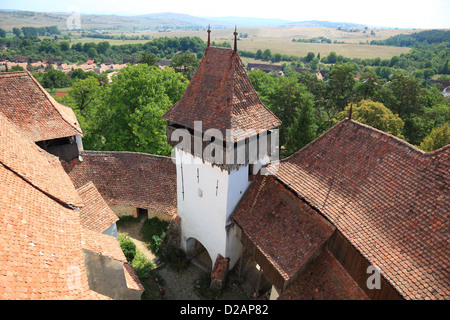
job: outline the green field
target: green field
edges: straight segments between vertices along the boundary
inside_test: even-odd
[[[255,52],[260,49],[261,50],[269,49],[273,53],[277,53],[298,56],[305,56],[309,52],[319,53],[323,56],[327,56],[330,52],[335,52],[340,55],[350,58],[375,58],[388,59],[409,52],[411,48],[403,47],[383,46],[363,45],[358,43],[374,40],[382,40],[394,35],[402,33],[406,34],[416,32],[414,29],[380,29],[374,30],[375,36],[369,36],[371,30],[355,32],[347,32],[335,29],[325,28],[254,28],[238,30],[239,33],[248,34],[248,38],[239,38],[238,45],[238,49],[242,50]],[[184,30],[182,31],[160,32],[156,31],[137,33],[128,32],[124,33],[120,32],[111,32],[110,34],[119,36],[123,34],[127,36],[144,34],[148,35],[152,38],[165,37],[176,37],[197,36],[207,41],[207,34],[206,30]],[[80,43],[108,41],[112,45],[116,45],[138,43],[144,43],[149,40],[107,40],[103,39],[82,37],[73,32],[71,43],[82,42]],[[211,31],[211,40],[217,43],[221,43],[225,41],[233,43],[233,29],[219,29]],[[308,39],[322,36],[335,41],[345,43],[307,43],[293,42],[292,39]]]

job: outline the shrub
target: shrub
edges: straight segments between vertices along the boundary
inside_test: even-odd
[[[149,273],[152,268],[154,267],[152,263],[145,258],[143,254],[139,251],[138,251],[135,256],[131,264],[133,267],[137,275],[140,279],[144,279],[149,277]]]
[[[186,254],[182,249],[173,247],[167,250],[166,249],[166,254],[162,257],[165,262],[169,265],[169,267],[179,272],[184,270],[188,267],[190,262],[188,258],[187,260]]]
[[[144,236],[144,241],[148,244],[148,248],[155,254],[159,254],[160,252],[159,248],[165,236],[165,232],[169,223],[159,219],[155,217],[150,219],[146,220],[142,228],[143,238]]]
[[[136,253],[136,246],[133,241],[129,238],[127,234],[119,234],[118,237],[119,243],[124,254],[128,262],[132,262],[135,257]]]

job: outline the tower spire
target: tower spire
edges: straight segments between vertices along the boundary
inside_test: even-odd
[[[207,47],[210,47],[210,36],[211,30],[210,29],[210,25],[208,25],[208,31],[207,29],[208,34]]]
[[[235,26],[235,30],[233,34],[234,34],[234,52],[237,52],[237,33],[238,35],[237,30],[237,26]]]
[[[350,104],[349,114],[349,118],[348,116],[349,120],[352,120],[352,110],[353,106],[354,105]]]

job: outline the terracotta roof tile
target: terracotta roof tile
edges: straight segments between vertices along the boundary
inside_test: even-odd
[[[67,176],[55,157],[47,155],[19,131],[0,114],[0,260],[0,299],[89,299],[102,297],[89,290],[81,244],[81,230],[79,214],[73,207],[69,207],[66,203],[73,203],[75,189],[72,184],[67,184]],[[43,173],[52,178],[53,187],[44,181]],[[58,182],[64,186],[57,187]]]
[[[127,261],[117,239],[117,238],[94,231],[87,229],[82,229],[82,239],[81,243],[83,249],[105,256],[112,258],[112,259],[126,263]]]
[[[130,206],[152,210],[171,215],[176,214],[177,209],[176,190],[176,168],[171,158],[140,153],[128,152],[105,152],[85,151],[81,153],[83,162],[65,168],[76,187],[81,187],[91,180],[108,205],[115,205]]]
[[[92,182],[88,182],[87,184],[77,189],[77,191],[83,201],[83,206],[80,211],[80,216],[82,227],[94,231],[102,233],[114,224],[119,219],[116,215],[110,208],[100,194]]]
[[[430,299],[448,299],[450,295],[448,265],[450,260],[449,243],[450,239],[449,210],[450,203],[449,180],[449,167],[450,145],[431,153],[426,153],[397,138],[365,125],[345,119],[316,140],[287,159],[282,160],[275,174],[277,178],[313,207],[320,211],[351,243],[370,263],[379,267],[384,278],[406,299],[414,299],[423,295]]]
[[[280,296],[277,300],[368,300],[367,296],[350,276],[347,272],[326,248],[293,282]]]
[[[43,192],[67,205],[79,207],[83,204],[81,200],[70,179],[64,171],[57,157],[52,156],[40,148],[32,141],[25,136],[10,122],[0,112],[0,163],[14,172],[29,183]]]
[[[62,105],[55,101],[37,81],[27,72],[13,72],[11,73],[0,73],[0,113],[2,113],[12,122],[27,136],[35,142],[73,136],[82,134],[80,126],[72,109]]]
[[[230,49],[208,47],[200,64],[187,89],[182,98],[170,109],[163,115],[163,119],[194,130],[194,121],[202,121],[202,130],[217,129],[221,131],[225,140],[226,134],[226,129],[237,129],[248,130],[252,129],[257,131],[273,129],[280,125],[281,121],[262,104],[247,75],[239,55]],[[235,140],[240,140],[246,137],[237,135]]]
[[[127,264],[124,264],[123,266],[128,288],[132,290],[137,290],[142,291],[145,289],[142,284],[136,273],[134,269],[131,265]]]
[[[256,176],[254,180],[233,214],[233,218],[249,238],[267,258],[278,271],[285,281],[292,279],[308,262],[332,234],[334,229],[324,218],[271,176]]]

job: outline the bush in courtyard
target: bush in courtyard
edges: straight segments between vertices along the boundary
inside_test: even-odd
[[[139,279],[144,279],[149,277],[150,270],[154,268],[153,264],[145,258],[143,254],[139,251],[138,251],[135,256],[131,264],[133,267]]]
[[[174,247],[172,247],[167,250],[166,249],[164,256],[162,257],[164,261],[168,264],[169,267],[179,272],[184,270],[188,268],[190,262],[188,258],[187,260],[186,254],[182,249]]]
[[[133,242],[128,236],[127,234],[119,234],[118,237],[119,243],[124,254],[128,262],[132,262],[135,257],[136,253],[136,246]]]
[[[169,223],[161,220],[155,217],[150,219],[146,220],[142,228],[142,232],[144,239],[144,241],[148,244],[148,248],[155,254],[159,255],[159,250],[161,243],[164,239],[166,230]]]

